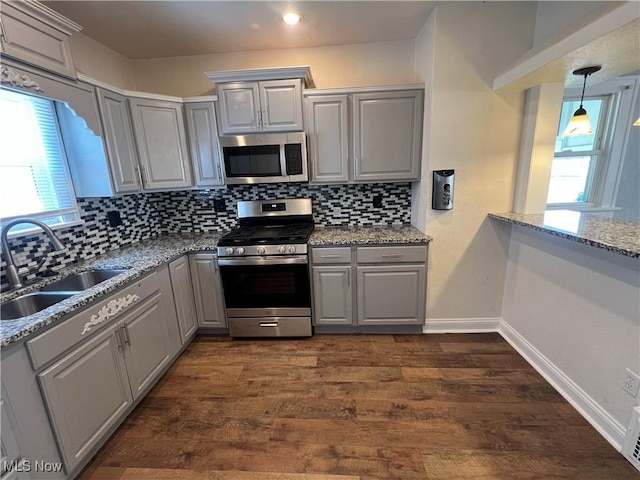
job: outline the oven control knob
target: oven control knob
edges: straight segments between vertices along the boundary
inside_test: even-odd
[[[237,250],[237,254],[242,255],[245,253],[245,249],[243,247],[239,247]]]
[[[287,249],[287,253],[292,254],[296,252],[296,247],[294,246],[288,246]]]
[[[265,248],[263,247],[258,247],[257,249],[257,253],[260,255],[264,255],[266,252]]]
[[[228,247],[227,249],[226,247],[225,253],[228,255],[233,255],[235,251],[233,247]]]
[[[279,252],[277,253],[283,254],[287,251],[286,250],[284,246],[279,246],[277,250]]]

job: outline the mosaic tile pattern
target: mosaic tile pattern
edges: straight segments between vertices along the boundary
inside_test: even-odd
[[[225,190],[210,190],[165,192],[157,194],[153,201],[157,211],[161,213],[162,233],[188,232],[193,233],[230,229],[236,226],[236,205],[238,201],[275,199],[280,198],[312,198],[314,222],[319,226],[401,225],[410,223],[411,205],[411,192],[410,183],[404,184],[373,184],[339,185],[275,184],[230,186]],[[214,200],[225,200],[226,208],[225,212],[214,212]],[[381,196],[383,208],[373,208],[373,196]]]
[[[204,233],[228,230],[236,226],[236,203],[241,200],[258,200],[308,197],[312,199],[314,220],[318,226],[406,225],[410,223],[411,197],[410,183],[402,184],[312,185],[304,184],[275,184],[230,186],[226,189],[166,192],[128,195],[115,198],[87,198],[78,200],[83,223],[56,231],[67,247],[64,251],[49,254],[42,270],[56,272],[68,265],[163,234],[186,233]],[[13,239],[10,243],[16,263],[21,266],[34,266],[42,255],[49,251],[49,242],[45,235],[41,233]],[[117,227],[110,227],[107,218],[107,211],[119,211],[123,224]],[[3,290],[8,287],[5,276],[6,264],[3,254],[0,260],[0,284]],[[226,207],[224,212],[215,212],[214,200],[224,200]],[[381,196],[383,208],[373,208],[373,196]]]
[[[67,248],[63,251],[50,253],[41,271],[56,272],[73,263],[92,258],[103,253],[148,239],[158,235],[160,231],[159,217],[152,202],[151,195],[145,194],[136,194],[113,198],[95,198],[77,199],[82,223],[55,231]],[[16,265],[33,267],[44,254],[49,252],[49,240],[43,232],[23,237],[19,237],[9,241]],[[116,227],[109,226],[107,211],[119,211],[123,225]],[[0,263],[0,282],[3,290],[9,287],[5,276],[6,264],[3,251]],[[27,280],[31,279],[36,275],[28,275]]]

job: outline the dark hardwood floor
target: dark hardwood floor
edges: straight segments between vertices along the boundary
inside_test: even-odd
[[[78,477],[84,480],[328,480],[418,479],[445,480],[533,479],[610,480],[638,479],[640,474],[617,452],[497,334],[447,334],[415,336],[368,335],[348,336],[317,335],[305,340],[232,340],[226,337],[199,336]]]

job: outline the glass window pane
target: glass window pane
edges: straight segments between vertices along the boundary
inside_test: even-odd
[[[74,212],[77,219],[77,207],[58,130],[57,119],[52,101],[2,89],[0,95],[0,218],[9,218],[18,216],[43,217],[51,217],[49,221],[60,222],[59,211]]]
[[[587,202],[585,192],[592,156],[581,156],[579,157],[555,157],[553,161],[548,193],[547,203]]]

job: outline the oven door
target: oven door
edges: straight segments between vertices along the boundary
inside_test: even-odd
[[[219,259],[219,264],[224,294],[227,317],[295,317],[311,315],[310,281],[307,256],[267,257],[223,258]]]

